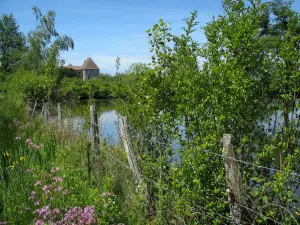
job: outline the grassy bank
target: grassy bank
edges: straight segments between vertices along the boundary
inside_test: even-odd
[[[42,117],[29,122],[24,112],[20,111],[20,115],[1,115],[0,127],[2,131],[0,135],[1,165],[0,183],[1,187],[0,199],[0,222],[10,224],[67,224],[71,223],[80,224],[142,224],[144,219],[141,206],[141,200],[138,194],[135,194],[131,172],[112,161],[116,157],[126,165],[126,157],[121,147],[111,147],[101,141],[101,153],[99,158],[95,158],[90,150],[90,141],[87,136],[74,132],[68,127],[59,129],[57,123],[44,124]]]

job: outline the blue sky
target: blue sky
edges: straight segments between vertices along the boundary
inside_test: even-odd
[[[87,57],[91,57],[100,68],[101,72],[115,73],[115,60],[118,55],[121,59],[121,71],[127,69],[130,64],[136,62],[150,62],[151,54],[149,51],[148,40],[145,31],[153,26],[161,18],[170,23],[174,33],[180,34],[183,23],[182,19],[188,16],[194,10],[198,10],[199,14],[199,28],[211,20],[212,16],[220,14],[222,10],[221,0],[83,0],[0,0],[0,14],[13,12],[22,32],[27,32],[35,28],[35,19],[32,12],[32,6],[38,6],[44,13],[48,10],[52,10],[56,11],[56,25],[58,32],[63,33],[73,38],[75,45],[74,50],[60,54],[65,59],[66,64],[81,65]],[[195,39],[201,42],[206,41],[203,32],[200,28],[194,35]],[[295,0],[294,7],[300,13],[300,0]]]

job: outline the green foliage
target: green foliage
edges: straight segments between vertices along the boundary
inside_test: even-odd
[[[10,73],[14,71],[19,64],[22,52],[24,50],[25,44],[25,40],[24,36],[19,30],[19,28],[12,14],[3,14],[0,19],[0,65],[1,63],[0,69],[0,73]]]
[[[153,52],[152,63],[154,70],[149,70],[138,77],[136,91],[130,97],[133,105],[129,112],[131,121],[135,126],[135,131],[145,139],[139,142],[144,163],[140,164],[145,174],[153,180],[157,180],[157,185],[149,184],[152,188],[152,197],[157,198],[156,213],[157,224],[164,224],[173,219],[179,223],[180,219],[173,216],[166,210],[165,205],[175,205],[171,210],[181,216],[184,222],[190,224],[215,224],[226,223],[223,217],[216,216],[213,212],[226,216],[229,212],[228,203],[218,201],[226,196],[226,186],[222,159],[209,153],[221,154],[220,140],[224,133],[233,134],[235,147],[239,158],[247,162],[271,168],[276,168],[286,171],[299,171],[296,161],[299,150],[298,121],[295,116],[298,109],[299,50],[298,29],[300,20],[299,15],[291,9],[290,4],[286,4],[281,1],[266,4],[259,1],[251,1],[250,5],[241,0],[223,0],[224,12],[207,24],[204,28],[207,42],[202,46],[192,39],[192,34],[198,25],[196,20],[197,12],[193,12],[189,18],[185,19],[186,25],[181,36],[172,34],[169,25],[162,20],[147,31],[149,37],[150,51]],[[292,203],[300,200],[293,188],[286,187],[295,185],[293,181],[288,180],[286,174],[279,173],[273,175],[267,171],[251,168],[241,164],[244,183],[247,187],[247,199],[250,208],[279,221],[287,221],[290,225],[295,222],[294,217],[286,210]],[[250,210],[248,218],[250,223],[261,224],[271,222],[264,217],[255,215]],[[201,206],[209,210],[204,216],[188,210],[196,205]],[[180,144],[179,151],[168,147],[176,139]],[[181,193],[179,197],[166,192],[170,189],[177,193]],[[267,43],[271,38],[273,43]],[[175,160],[170,162],[170,158]],[[264,205],[268,201],[268,206]]]
[[[46,59],[48,55],[48,51],[55,48],[58,49],[55,51],[62,51],[74,48],[74,44],[73,40],[69,37],[65,35],[59,34],[55,27],[55,16],[56,16],[55,12],[50,10],[44,16],[38,7],[33,7],[33,11],[36,18],[37,25],[35,29],[28,33],[28,50],[23,56],[22,60],[24,68],[28,70],[35,70],[41,73],[44,71],[43,68],[45,64]]]

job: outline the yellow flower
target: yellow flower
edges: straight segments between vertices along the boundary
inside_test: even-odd
[[[299,216],[300,216],[300,212],[296,212],[296,215]]]
[[[20,157],[20,161],[22,161],[26,158],[23,156],[22,156]]]

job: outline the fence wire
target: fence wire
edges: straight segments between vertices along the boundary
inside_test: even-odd
[[[290,172],[268,167],[255,164],[242,160],[230,157],[225,156],[221,154],[211,151],[202,149],[202,151],[206,153],[223,159],[227,159],[232,160],[245,165],[257,168],[263,170],[267,170],[272,173],[276,173],[275,172],[299,178],[300,174],[295,172]],[[193,205],[193,207],[197,208],[201,211],[189,210],[190,213],[196,213],[201,215],[213,219],[217,219],[212,216],[202,212],[201,210],[205,211],[225,220],[231,223],[233,219],[229,216],[223,215],[210,209],[199,205],[195,203],[189,199],[185,199]],[[239,205],[240,207],[244,208],[249,211],[263,219],[267,224],[266,220],[269,220],[276,224],[284,224],[270,217],[263,215],[260,209],[257,211],[248,207]],[[132,140],[147,141],[158,145],[167,146],[172,146],[174,143],[168,143],[160,142],[154,139],[149,139],[138,136],[131,136]],[[110,155],[110,157],[114,162],[131,171],[132,173],[132,169],[126,164],[117,158]],[[141,177],[156,186],[161,186],[157,182],[142,174]],[[229,200],[222,199],[215,196],[210,193],[205,193],[221,202],[228,204],[230,204]],[[169,190],[163,187],[166,192],[170,194],[173,194],[183,199],[183,196],[173,190]],[[63,110],[62,109],[63,116],[74,117],[79,117],[79,115],[76,115]],[[181,183],[191,192],[192,187],[186,183]],[[291,212],[285,209],[294,219],[297,225],[298,224],[296,219],[291,213]],[[95,125],[99,126],[100,123],[91,124],[89,121],[90,126]],[[140,157],[137,157],[138,161],[144,163]],[[176,217],[178,216],[168,209],[170,213]],[[59,108],[52,106],[53,111]],[[101,151],[100,154],[108,154],[104,151]],[[77,133],[73,134],[80,136],[83,134]],[[165,176],[171,177],[169,175],[163,172]],[[279,207],[283,208],[278,205],[273,205]],[[220,221],[221,225],[226,223],[223,223]],[[154,169],[150,167],[151,170],[155,170]],[[254,224],[253,223],[245,223],[248,224]],[[128,194],[133,195],[131,192]]]

